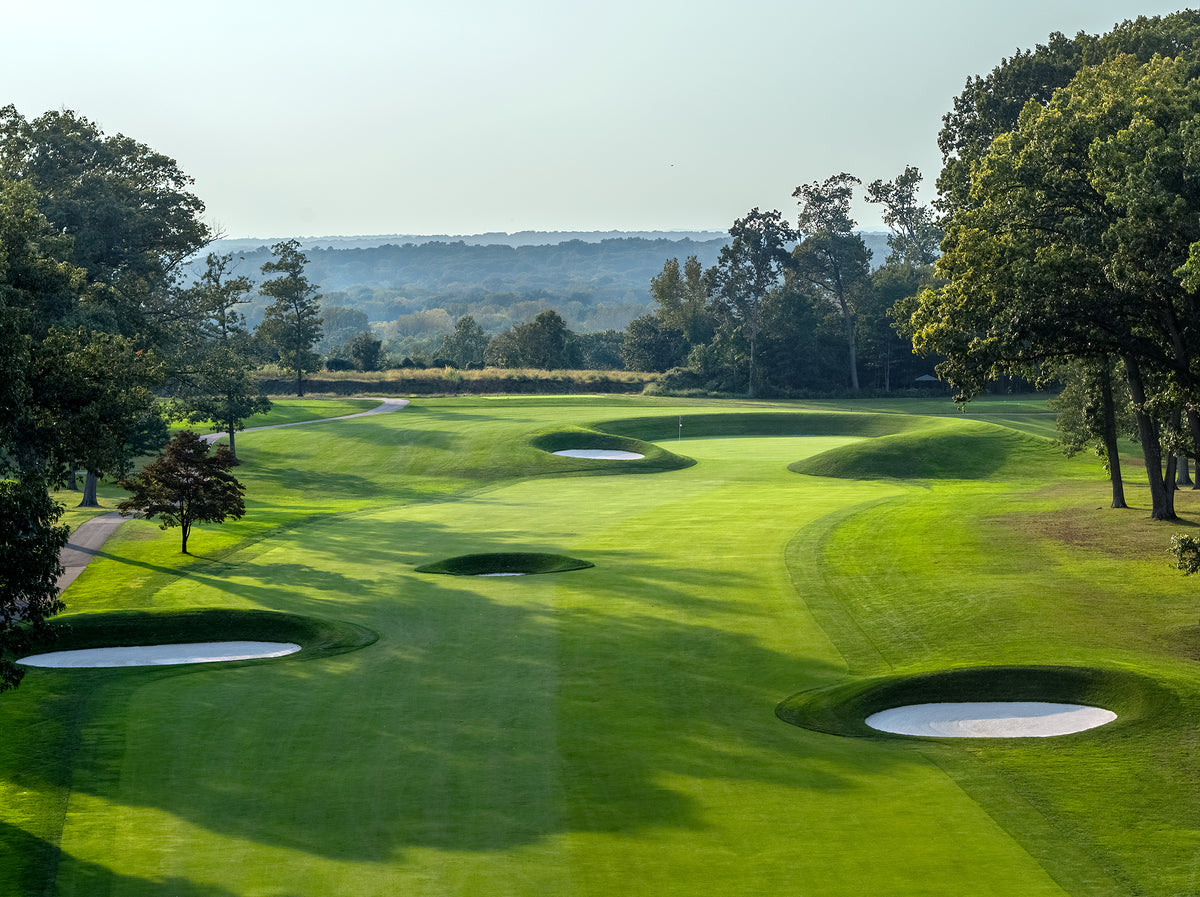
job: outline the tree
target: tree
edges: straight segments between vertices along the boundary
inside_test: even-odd
[[[11,105],[0,108],[0,176],[27,183],[38,192],[40,210],[57,231],[71,238],[70,260],[87,272],[88,281],[108,286],[105,303],[118,312],[112,324],[128,336],[172,316],[167,289],[181,265],[212,238],[201,218],[205,206],[189,189],[193,182],[172,159],[124,135],[107,136],[96,124],[70,110],[52,111],[28,121]]]
[[[707,277],[697,256],[690,256],[685,261],[681,271],[678,259],[674,258],[668,260],[659,274],[652,278],[650,286],[651,295],[657,305],[656,314],[663,327],[682,332],[689,346],[707,343],[714,334],[716,322],[709,304],[711,293],[711,277]]]
[[[938,139],[944,165],[938,181],[940,211],[948,214],[970,206],[971,167],[988,151],[993,140],[1001,134],[1014,130],[1028,101],[1045,107],[1056,90],[1066,86],[1084,67],[1098,65],[1122,55],[1131,54],[1144,64],[1156,56],[1195,61],[1200,50],[1200,10],[1184,10],[1161,17],[1144,17],[1125,21],[1106,34],[1098,37],[1081,32],[1071,39],[1058,32],[1051,34],[1046,44],[1002,60],[988,75],[969,77],[963,91],[954,101],[952,110],[944,116]]]
[[[567,369],[575,366],[569,352],[572,334],[562,317],[554,310],[545,310],[536,315],[533,321],[518,325],[512,328],[522,366],[550,370]]]
[[[115,334],[89,331],[81,327],[69,332],[51,327],[31,359],[29,376],[43,413],[41,430],[45,438],[53,439],[57,470],[65,462],[82,465],[88,474],[81,506],[97,507],[96,484],[99,476],[123,475],[138,454],[159,449],[166,439],[166,428],[155,392],[164,380],[164,364],[153,351],[138,348],[135,340]]]
[[[684,333],[676,328],[665,325],[657,315],[646,315],[631,321],[626,330],[622,345],[622,356],[626,370],[637,371],[663,372],[682,363],[687,356],[688,346]]]
[[[890,253],[886,263],[901,264],[918,269],[932,265],[937,258],[942,232],[935,220],[933,210],[917,201],[916,191],[922,179],[919,169],[907,165],[905,171],[890,182],[876,180],[867,187],[866,201],[884,206],[883,220],[891,232],[888,237]]]
[[[624,343],[624,332],[614,329],[603,330],[574,334],[569,352],[578,355],[580,368],[586,370],[620,370],[624,368],[624,361],[622,352]]]
[[[196,324],[174,284],[181,266],[212,238],[202,219],[204,205],[190,190],[192,181],[172,159],[124,135],[107,136],[96,124],[70,110],[54,111],[28,121],[11,105],[0,108],[0,177],[16,181],[36,192],[39,211],[65,246],[60,258],[80,268],[89,289],[75,301],[60,305],[55,316],[38,324],[43,330],[52,323],[64,332],[80,333],[93,348],[101,344],[96,335],[103,332],[128,339],[134,352],[153,353],[169,367],[174,366],[176,342]],[[105,471],[96,465],[98,455],[113,460],[112,447],[91,444],[105,433],[79,429],[81,442],[69,448],[67,463],[89,465],[84,504],[94,505],[97,473],[120,473],[121,462]],[[142,414],[129,426],[134,440],[148,427],[162,434],[153,415]],[[108,389],[107,398],[116,399],[119,391]],[[92,410],[100,397],[93,388]]]
[[[897,333],[895,322],[898,310],[922,288],[935,282],[933,263],[938,255],[942,232],[931,209],[917,201],[916,192],[922,178],[919,169],[908,165],[903,173],[890,182],[876,180],[867,187],[866,201],[883,205],[883,218],[890,231],[888,238],[889,253],[884,263],[870,273],[871,288],[866,297],[866,308],[859,308],[859,331],[864,337],[864,347],[875,360],[882,382],[878,384],[886,391],[891,391],[893,368],[898,364],[908,368],[909,380],[916,376],[918,371],[904,361],[913,357],[911,341]]]
[[[56,395],[47,393],[33,368],[44,363],[46,334],[56,317],[73,309],[91,293],[83,271],[65,260],[66,242],[38,211],[31,186],[0,179],[0,691],[16,687],[24,672],[11,661],[11,655],[24,649],[29,635],[45,631],[47,619],[63,608],[56,582],[62,571],[58,555],[68,539],[68,528],[57,523],[62,510],[47,494],[66,461],[62,443],[63,418],[72,411],[56,406]],[[68,362],[70,355],[55,360]]]
[[[244,488],[230,472],[237,462],[228,448],[220,444],[210,456],[208,444],[192,431],[184,429],[169,443],[162,455],[149,463],[137,474],[120,482],[121,487],[131,493],[131,497],[117,504],[121,516],[139,513],[148,518],[160,518],[162,529],[180,526],[182,537],[182,553],[188,553],[187,544],[192,525],[198,522],[220,523],[229,518],[238,519],[244,516]]]
[[[1118,431],[1130,428],[1132,422],[1127,410],[1129,403],[1127,390],[1123,392],[1119,404],[1115,388],[1118,383],[1112,359],[1093,359],[1069,363],[1058,370],[1058,378],[1063,384],[1063,390],[1051,403],[1056,412],[1056,423],[1065,454],[1070,457],[1088,446],[1094,446],[1109,476],[1112,492],[1112,509],[1126,509],[1118,444]]]
[[[870,289],[869,270],[870,253],[859,234],[853,233],[856,223],[849,213],[854,186],[862,182],[846,172],[819,182],[798,186],[793,193],[800,205],[797,230],[800,242],[792,254],[792,266],[798,278],[839,312],[847,345],[850,386],[855,393],[860,390],[857,357],[857,326],[860,307]]]
[[[320,358],[312,349],[321,336],[320,295],[303,274],[307,259],[300,249],[300,243],[293,239],[274,244],[272,248],[274,258],[261,266],[262,273],[281,275],[259,284],[259,293],[273,300],[265,311],[263,320],[255,332],[276,351],[283,367],[295,373],[297,396],[303,396],[303,375],[319,370]]]
[[[756,350],[761,328],[761,305],[769,292],[782,284],[784,272],[788,267],[788,251],[797,236],[777,210],[762,212],[756,207],[730,227],[731,243],[722,248],[713,277],[719,299],[724,309],[748,344],[747,393],[754,397],[757,377]]]
[[[518,368],[524,364],[520,345],[516,335],[515,328],[510,328],[494,336],[488,344],[485,355],[485,364],[496,367],[509,368]]]
[[[248,277],[231,275],[233,254],[218,255],[211,253],[206,257],[206,270],[189,290],[189,300],[197,310],[198,326],[185,338],[185,368],[177,373],[177,394],[181,400],[186,418],[193,422],[208,421],[213,432],[226,431],[230,451],[236,460],[235,433],[242,429],[247,418],[269,410],[272,404],[261,392],[253,370],[254,347],[243,316],[236,308],[246,302],[252,286]]]
[[[62,508],[49,498],[46,482],[36,476],[25,476],[19,479],[0,479],[0,649],[6,652],[18,652],[27,645],[30,635],[46,633],[46,619],[64,609],[57,587],[57,578],[63,572],[58,555],[68,540],[69,528],[57,523]],[[0,657],[0,691],[17,687],[24,672],[7,657]]]
[[[357,334],[371,331],[370,320],[367,314],[360,309],[324,304],[321,309],[323,335],[313,348],[320,353],[327,353],[351,341]]]
[[[359,371],[376,371],[380,369],[382,358],[382,341],[376,338],[369,332],[363,332],[356,335],[354,339],[346,346],[346,353]]]
[[[445,336],[437,354],[452,361],[456,368],[466,368],[471,365],[483,363],[489,340],[484,330],[470,314],[460,318],[455,322],[453,332]]]
[[[922,291],[910,323],[915,346],[937,349],[945,358],[937,370],[958,389],[960,401],[979,392],[990,378],[1009,372],[1041,380],[1065,359],[1105,362],[1112,356],[1122,360],[1148,473],[1154,519],[1173,519],[1173,458],[1164,459],[1164,436],[1176,428],[1169,421],[1200,400],[1200,313],[1187,268],[1190,249],[1200,240],[1200,192],[1190,174],[1200,112],[1200,89],[1183,61],[1157,59],[1143,66],[1128,55],[1082,71],[1046,105],[1028,103],[1014,131],[999,136],[973,170],[969,199],[950,216],[937,271],[947,280],[943,288]]]

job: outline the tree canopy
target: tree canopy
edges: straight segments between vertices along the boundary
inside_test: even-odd
[[[272,301],[256,331],[262,340],[273,348],[284,368],[294,372],[297,396],[302,396],[304,374],[319,370],[320,357],[312,348],[321,337],[320,294],[303,274],[307,260],[296,239],[276,243],[272,248],[275,257],[262,265],[262,273],[279,275],[260,284],[257,290]]]
[[[1009,372],[1043,380],[1061,359],[1122,359],[1148,468],[1156,518],[1174,517],[1170,493],[1170,465],[1163,474],[1160,452],[1163,420],[1200,398],[1200,312],[1188,281],[1190,250],[1200,238],[1200,191],[1189,174],[1200,106],[1200,89],[1186,61],[1157,58],[1142,65],[1134,56],[1122,56],[1081,71],[1046,103],[1028,102],[1014,130],[998,136],[972,171],[969,198],[949,218],[938,271],[947,284],[923,292],[910,320],[916,347],[936,349],[946,357],[938,371],[958,388],[960,400],[978,393],[989,379]]]
[[[121,481],[120,485],[131,493],[131,497],[117,504],[122,517],[137,513],[149,518],[160,518],[162,529],[179,527],[182,535],[181,551],[186,554],[192,525],[199,522],[220,523],[227,519],[239,519],[245,515],[244,489],[231,472],[237,461],[225,445],[220,445],[210,454],[208,444],[191,430],[182,430],[167,446],[163,453],[135,475]]]

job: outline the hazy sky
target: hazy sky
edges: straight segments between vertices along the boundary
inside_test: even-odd
[[[723,229],[752,206],[779,209],[794,218],[793,188],[844,170],[867,180],[895,177],[908,163],[918,165],[931,185],[941,164],[935,140],[942,116],[969,75],[986,73],[1012,51],[1043,42],[1051,31],[1100,33],[1126,18],[1172,12],[1178,5],[1101,0],[891,0],[726,0],[504,0],[426,0],[422,2],[225,0],[183,4],[168,0],[59,0],[49,3],[5,2],[5,48],[0,60],[1,103],[13,103],[26,117],[65,107],[177,159],[208,206],[208,220],[230,237],[550,230]],[[878,226],[873,207],[861,206],[860,224]]]

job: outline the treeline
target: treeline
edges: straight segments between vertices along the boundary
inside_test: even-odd
[[[572,240],[556,244],[515,246],[436,242],[356,248],[307,248],[308,276],[326,292],[330,303],[364,310],[373,322],[389,321],[401,314],[432,308],[446,308],[458,314],[479,312],[484,304],[502,308],[519,301],[566,302],[587,306],[646,304],[646,284],[669,254],[685,252],[713,262],[725,240],[708,241],[631,238],[616,238],[593,242]],[[269,246],[236,253],[244,271],[254,280],[258,269],[270,256]],[[244,309],[251,324],[256,323],[262,304],[254,300]]]
[[[622,328],[576,333],[555,309],[491,335],[473,313],[458,318],[451,334],[419,346],[407,357],[412,364],[455,367],[596,368],[666,373],[660,387],[669,391],[759,395],[853,394],[926,388],[933,363],[913,356],[911,340],[897,333],[893,316],[897,304],[931,282],[940,233],[931,210],[915,199],[921,175],[911,166],[891,182],[876,181],[867,187],[866,199],[881,205],[890,230],[884,263],[872,266],[873,253],[848,211],[859,179],[845,173],[797,188],[797,225],[790,225],[780,212],[753,210],[734,223],[713,264],[706,266],[697,255],[668,259],[649,280],[650,307]],[[441,309],[441,327],[449,326],[449,316]]]

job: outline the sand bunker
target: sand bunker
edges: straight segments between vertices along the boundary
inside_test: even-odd
[[[644,454],[618,450],[582,449],[576,450],[564,450],[552,452],[554,455],[566,457],[577,458],[607,460],[637,460],[645,458]]]
[[[54,668],[80,668],[125,667],[205,663],[286,656],[301,650],[301,646],[293,643],[253,641],[230,641],[224,642],[189,643],[101,648],[54,652],[28,656],[17,661],[28,666]]]
[[[473,574],[480,577],[499,577],[522,576],[527,575],[522,572],[490,572],[488,573]]]
[[[975,702],[971,703],[941,703],[919,704],[890,709],[868,716],[865,724],[876,730],[897,734],[942,737],[981,738],[1042,737],[1070,734],[1101,726],[1116,719],[1116,714],[1104,709],[1073,704],[1033,702]]]

